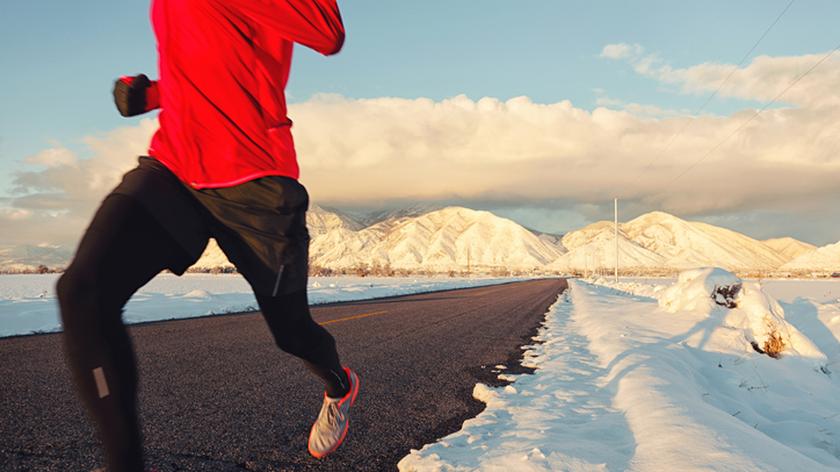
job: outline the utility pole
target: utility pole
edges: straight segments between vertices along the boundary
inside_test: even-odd
[[[615,237],[615,270],[614,274],[615,282],[617,283],[619,279],[619,244],[618,213],[618,198],[616,197],[614,201],[614,215]]]

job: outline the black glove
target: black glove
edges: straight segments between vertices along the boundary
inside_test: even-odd
[[[157,103],[148,103],[147,97],[147,93],[153,84],[145,74],[140,74],[134,77],[130,77],[126,76],[122,77],[115,82],[113,93],[115,104],[121,115],[125,117],[130,117],[140,115],[157,107]]]

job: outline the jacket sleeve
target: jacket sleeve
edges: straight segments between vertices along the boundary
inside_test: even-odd
[[[344,41],[345,32],[340,13],[336,0],[224,0],[225,5],[232,8],[256,22],[273,29],[286,39],[304,45],[325,55],[335,54],[340,51]]]
[[[146,111],[151,111],[160,108],[160,100],[159,85],[159,81],[151,81],[149,88],[146,91]]]

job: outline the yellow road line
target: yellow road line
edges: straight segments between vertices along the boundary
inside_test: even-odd
[[[365,318],[384,314],[389,312],[386,310],[365,313],[334,319],[319,323],[319,324],[324,325]],[[491,288],[470,293],[469,296],[481,296],[502,290],[507,287],[501,287],[493,286]]]
[[[327,325],[329,324],[358,319],[380,315],[384,314],[388,312],[386,309],[381,311],[371,312],[341,318],[330,320],[320,323],[322,325]]]

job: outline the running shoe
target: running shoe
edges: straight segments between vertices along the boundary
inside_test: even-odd
[[[350,419],[349,413],[356,400],[359,390],[359,379],[356,373],[344,366],[350,385],[348,393],[343,398],[331,398],[324,394],[324,400],[318,417],[312,427],[309,438],[308,447],[310,454],[316,458],[320,459],[333,452],[342,444],[348,432]]]

